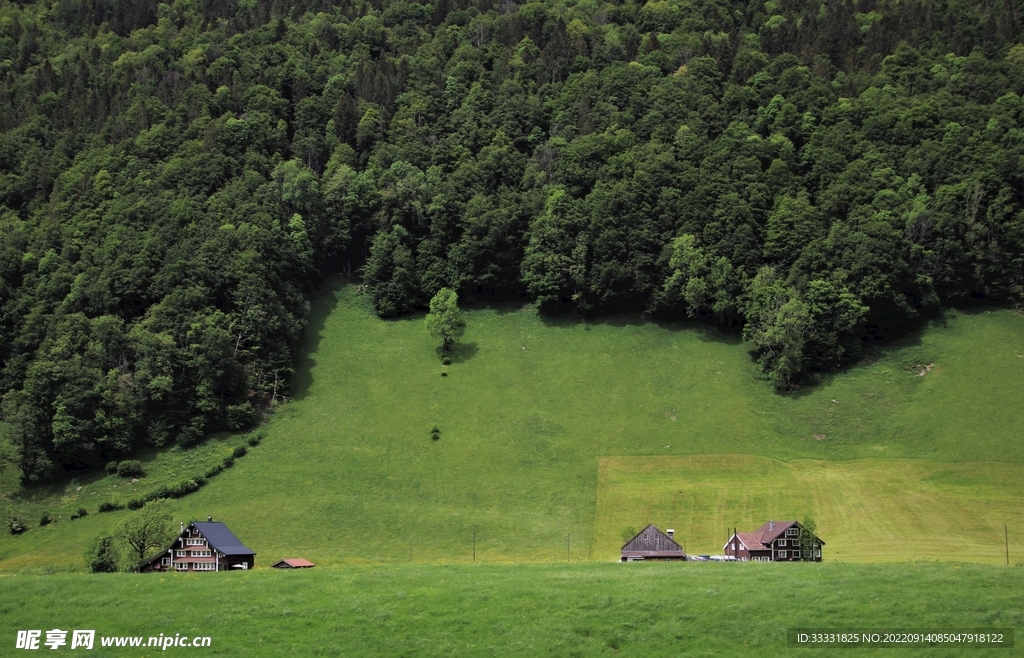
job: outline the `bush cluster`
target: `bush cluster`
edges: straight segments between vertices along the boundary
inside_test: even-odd
[[[121,509],[121,506],[113,502],[107,501],[100,504],[98,510],[101,513],[110,512],[115,511]]]
[[[112,475],[117,473],[119,464],[116,460],[114,461],[110,461],[106,463],[105,468],[106,472]]]
[[[145,476],[145,471],[140,461],[136,460],[126,460],[119,463],[117,467],[117,474],[123,478],[140,478]]]
[[[17,535],[22,533],[27,530],[27,526],[24,521],[24,520],[17,516],[12,516],[9,524],[9,528],[11,535]]]
[[[48,512],[44,512],[40,519],[39,525],[44,526],[48,525],[54,521]]]
[[[84,517],[88,515],[88,511],[83,507],[81,507],[73,514],[69,517],[73,520],[75,519]]]

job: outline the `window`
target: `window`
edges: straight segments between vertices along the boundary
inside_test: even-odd
[[[821,557],[821,553],[820,549],[816,549],[818,550],[815,550],[815,556],[816,558],[820,558]]]
[[[183,550],[177,550],[176,553],[176,557],[185,557],[187,553],[187,551]]]
[[[197,539],[186,539],[186,546],[200,546],[204,545],[203,539],[199,538]]]
[[[787,545],[787,540],[783,539],[780,539],[778,543],[779,546],[782,547]]]
[[[188,569],[188,563],[184,562],[176,562],[175,565],[175,569],[179,571],[184,571]]]
[[[796,528],[788,528],[786,532],[787,537],[788,536],[797,536],[798,534],[798,529]]]
[[[211,550],[194,550],[190,552],[192,557],[211,557]]]
[[[171,558],[169,557],[165,557],[161,559],[161,564],[164,566],[169,566],[171,562]]]
[[[193,563],[193,569],[197,571],[211,571],[215,569],[215,563]]]
[[[787,552],[786,550],[782,550],[778,552],[779,559],[780,558],[786,558],[787,556]]]

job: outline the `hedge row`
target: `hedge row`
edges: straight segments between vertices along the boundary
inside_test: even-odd
[[[221,473],[224,469],[233,466],[235,459],[245,456],[249,450],[243,445],[235,448],[232,454],[224,458],[222,462],[209,469],[204,475],[182,481],[172,486],[161,486],[150,492],[141,498],[131,499],[126,506],[132,510],[141,509],[147,502],[167,498],[180,498],[196,491],[207,483],[209,479]],[[250,434],[247,440],[249,446],[257,446],[264,436],[262,432]]]

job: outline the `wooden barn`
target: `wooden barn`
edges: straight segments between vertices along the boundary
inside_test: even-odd
[[[800,532],[803,527],[798,521],[784,521],[776,522],[772,519],[753,532],[734,532],[723,548],[725,555],[744,561],[822,561],[821,547],[826,543],[816,536],[813,537],[813,548],[806,550],[801,549],[799,542]]]
[[[254,568],[255,552],[245,547],[224,523],[212,521],[212,515],[207,522],[192,522],[186,528],[183,523],[181,532],[168,548],[138,565],[134,570],[139,572],[194,571],[216,572],[230,570],[245,570]]]
[[[685,560],[685,555],[683,549],[673,538],[674,530],[669,529],[665,533],[651,523],[621,547],[621,561],[625,562],[651,560]]]

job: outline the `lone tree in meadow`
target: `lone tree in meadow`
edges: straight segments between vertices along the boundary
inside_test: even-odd
[[[85,558],[90,571],[94,573],[112,573],[118,571],[121,561],[121,552],[116,542],[117,538],[110,534],[104,533],[94,539],[86,551]]]
[[[153,548],[160,548],[168,545],[174,535],[171,526],[172,516],[166,500],[157,500],[146,504],[143,508],[127,518],[115,529],[114,536],[126,543],[137,556],[140,563],[146,556],[146,552]]]
[[[429,312],[425,318],[428,331],[431,336],[442,340],[442,349],[444,353],[448,352],[453,342],[464,334],[465,322],[457,304],[457,292],[448,288],[441,288],[430,301]]]

